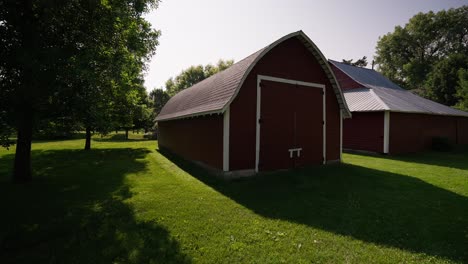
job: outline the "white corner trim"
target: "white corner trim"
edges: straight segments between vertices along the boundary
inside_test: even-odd
[[[227,172],[228,170],[229,172],[229,152],[230,146],[229,142],[230,136],[230,107],[228,107],[224,113],[223,118],[223,171]]]
[[[257,75],[257,94],[256,117],[256,153],[255,168],[255,172],[258,173],[259,169],[260,147],[260,131],[261,127],[259,122],[261,115],[261,87],[260,85],[262,80],[284,83],[322,89],[323,95],[323,128],[323,159],[324,157],[323,165],[326,161],[326,86],[323,84],[314,83],[288,79],[279,78],[275,77],[262,75]]]
[[[342,110],[340,110],[340,162],[342,162],[343,143],[343,117]]]
[[[383,152],[386,154],[390,153],[389,152],[389,146],[390,128],[390,111],[385,111],[384,114],[384,141]]]
[[[261,88],[260,86],[261,80],[260,76],[257,76],[257,91],[256,118],[256,149],[255,168],[255,172],[258,173],[259,169],[258,169],[260,153],[260,124],[259,122],[260,118],[261,102]]]
[[[322,99],[323,97],[323,111],[322,109],[323,115],[323,164],[326,164],[327,157],[326,148],[326,139],[327,141],[326,132],[327,121],[326,118],[326,94],[325,85],[322,90],[323,94]]]

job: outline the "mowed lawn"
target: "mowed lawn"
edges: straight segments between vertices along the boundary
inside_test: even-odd
[[[461,149],[448,153],[431,152],[414,155],[391,157],[343,154],[346,164],[323,166],[265,175],[228,182],[209,177],[206,172],[170,155],[162,155],[157,149],[157,141],[140,140],[138,135],[132,135],[132,140],[124,141],[115,135],[104,139],[97,137],[93,140],[91,151],[83,151],[84,139],[33,143],[34,182],[24,185],[11,184],[10,179],[14,149],[0,151],[0,263],[267,263],[468,263],[468,149]]]

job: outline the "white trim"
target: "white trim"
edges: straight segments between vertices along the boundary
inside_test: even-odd
[[[390,127],[390,111],[385,111],[384,114],[384,140],[383,153],[388,154],[389,152],[389,145]]]
[[[230,146],[229,142],[230,136],[230,107],[228,107],[224,113],[223,118],[223,171],[227,172],[228,170],[229,172],[229,152]]]
[[[342,110],[340,110],[340,162],[342,162],[343,145],[343,119]]]
[[[288,150],[290,154],[290,158],[293,158],[293,153],[295,152],[297,153],[297,157],[300,157],[300,154],[302,150],[302,148],[291,148],[293,149],[288,149]]]
[[[259,122],[260,118],[261,102],[261,86],[260,88],[261,79],[258,75],[257,77],[257,95],[256,114],[256,149],[255,168],[255,172],[259,173],[258,172],[258,169],[260,153],[260,126]]]
[[[258,75],[258,79],[259,78],[262,80],[270,81],[274,82],[278,82],[296,85],[297,85],[312,87],[325,89],[325,85],[317,83],[307,82],[300,81],[296,80],[287,79],[275,77],[262,75]]]
[[[222,114],[223,112],[219,110],[215,110],[211,111],[207,111],[201,112],[194,114],[190,114],[182,115],[174,117],[168,118],[163,118],[159,119],[157,116],[155,120],[157,122],[164,121],[168,121],[175,120],[192,118],[197,117],[209,115],[218,114]]]
[[[323,88],[323,111],[322,109],[323,113],[323,164],[326,164],[326,143],[327,138],[326,135],[326,128],[327,124],[326,119],[326,91],[324,86]]]
[[[281,38],[264,48],[251,64],[244,74],[242,78],[233,95],[223,108],[223,111],[228,107],[237,96],[244,82],[258,62],[271,50],[278,45],[283,42],[291,38],[296,37],[301,37],[306,43],[310,45],[309,47],[306,46],[309,50],[319,62],[324,72],[329,74],[328,79],[332,85],[334,90],[339,104],[341,99],[340,109],[343,107],[346,112],[346,116],[351,117],[351,113],[345,99],[339,83],[336,78],[336,77],[327,60],[323,54],[318,48],[312,40],[301,30],[298,31],[291,33]]]
[[[325,106],[326,100],[326,94],[325,85],[316,83],[306,82],[296,80],[279,78],[270,76],[261,75],[257,75],[257,94],[256,117],[256,154],[255,167],[255,171],[257,174],[259,170],[258,165],[259,165],[260,149],[260,125],[259,121],[261,116],[261,89],[260,84],[262,80],[284,83],[322,89],[323,95],[323,110],[322,108],[323,114],[323,149],[324,165],[326,158],[326,104]]]

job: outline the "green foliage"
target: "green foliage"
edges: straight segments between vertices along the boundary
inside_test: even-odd
[[[0,40],[0,51],[3,59],[0,65],[2,90],[8,91],[9,104],[6,108],[8,116],[20,121],[25,120],[22,113],[26,112],[36,117],[26,122],[34,122],[43,119],[55,123],[54,118],[66,118],[98,132],[106,133],[116,126],[116,108],[128,107],[126,112],[132,112],[135,106],[127,97],[142,86],[145,64],[154,53],[160,32],[153,29],[143,16],[151,8],[156,8],[159,0],[102,1],[98,0],[84,1],[75,0],[69,1],[24,1],[18,2],[0,1],[0,30],[3,34]]]
[[[195,66],[191,66],[183,71],[177,76],[173,78],[168,79],[165,84],[166,91],[171,97],[182,90],[192,86],[197,83],[215,74],[231,66],[235,62],[232,60],[224,60],[220,59],[216,65],[209,64],[205,66],[199,65]]]
[[[7,120],[7,116],[6,111],[1,111],[0,109],[0,147],[3,147],[8,149],[13,142],[11,142],[10,137],[13,133],[14,131],[13,129]]]
[[[38,121],[35,130],[34,139],[52,140],[61,139],[68,139],[72,137],[74,133],[78,132],[83,130],[83,128],[80,124],[73,120],[69,117],[61,117],[63,118],[58,118],[42,119]]]
[[[456,106],[458,108],[465,111],[468,111],[468,69],[460,69],[458,72],[459,81],[458,79],[457,98],[458,96],[459,100]]]
[[[345,64],[360,67],[366,67],[368,65],[367,58],[368,57],[364,56],[362,58],[357,60],[354,63],[352,58],[348,60],[344,59],[341,61]]]
[[[170,98],[169,94],[164,90],[162,89],[153,89],[150,93],[150,98],[153,103],[154,111],[155,115],[159,114],[163,107],[167,102]]]
[[[94,149],[87,152],[81,151],[83,139],[62,141],[38,142],[33,144],[34,171],[38,181],[25,185],[11,184],[6,176],[11,170],[12,152],[0,148],[0,206],[4,217],[0,217],[1,239],[0,257],[3,263],[176,263],[193,262],[216,263],[465,263],[468,256],[466,249],[468,238],[464,231],[468,225],[468,176],[467,149],[450,152],[432,152],[393,157],[342,154],[346,164],[314,167],[267,174],[252,178],[233,181],[222,181],[211,176],[204,170],[168,155],[164,156],[154,148],[158,142],[140,139],[131,133],[131,141],[110,138],[94,139]]]
[[[457,88],[459,80],[459,71],[462,69],[468,69],[468,54],[460,54],[451,54],[447,57],[442,59],[435,63],[431,71],[428,75],[424,90],[427,97],[440,103],[451,106],[455,105],[459,99],[457,96]]]
[[[455,53],[465,54],[468,47],[468,32],[466,26],[468,23],[468,6],[464,6],[459,8],[446,10],[438,12],[419,13],[410,19],[408,23],[403,27],[397,26],[394,31],[379,38],[376,49],[376,62],[380,71],[390,79],[406,88],[413,89],[423,88],[425,82],[434,65],[439,61]]]

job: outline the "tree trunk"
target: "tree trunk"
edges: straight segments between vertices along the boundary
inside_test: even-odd
[[[17,140],[16,150],[15,155],[13,175],[13,181],[18,183],[31,181],[32,177],[31,156],[32,127],[33,120],[32,111],[27,111],[27,109],[23,115],[20,115],[18,127]]]
[[[86,133],[85,148],[83,149],[87,150],[90,150],[91,148],[91,128],[87,127],[86,129]]]
[[[125,138],[127,141],[129,137],[128,136],[129,130],[127,127],[125,130]]]

